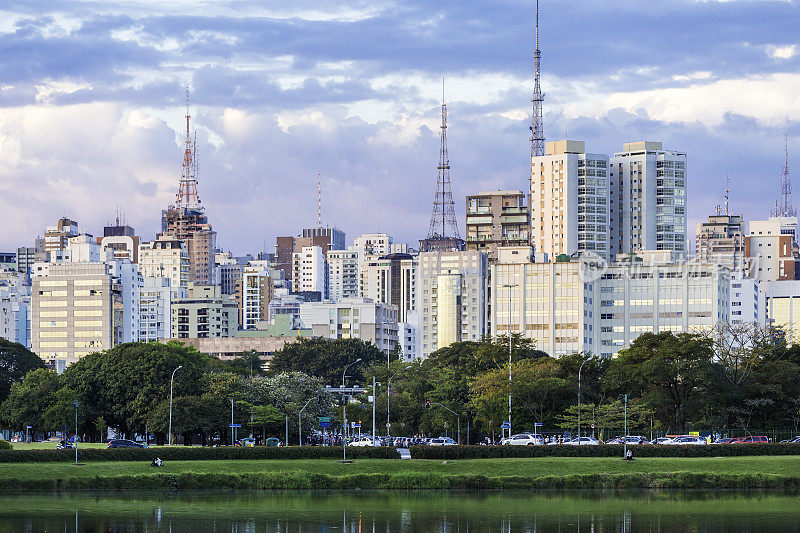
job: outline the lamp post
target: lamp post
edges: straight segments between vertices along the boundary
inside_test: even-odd
[[[512,415],[512,338],[511,333],[512,311],[512,289],[519,286],[516,284],[505,284],[502,286],[508,290],[509,316],[508,325],[509,349],[509,365],[508,382],[509,386],[508,405],[509,439],[512,433],[511,425]]]
[[[343,403],[343,428],[342,432],[343,456],[343,461],[346,461],[346,446],[347,444],[344,433],[347,426],[346,410],[347,404],[347,398],[345,394],[345,401]],[[344,368],[342,382],[342,389],[346,388],[345,387],[345,381],[347,369],[351,366],[356,364],[362,360],[359,357],[357,360],[349,364]],[[343,390],[343,395],[346,393]]]
[[[457,440],[459,445],[461,444],[460,439],[460,414],[457,413],[451,409],[440,403],[433,402],[429,404],[439,406],[445,409],[456,416],[457,416],[457,422],[458,432],[457,436],[458,436]]]
[[[387,381],[387,423],[386,428],[387,426],[387,438],[390,434],[390,390],[391,380],[401,371],[397,371],[390,376]]]
[[[170,391],[169,414],[169,428],[168,432],[169,436],[169,446],[173,445],[172,444],[172,414],[173,392],[173,384],[174,376],[177,371],[183,367],[180,365],[173,370],[170,381]]]
[[[300,410],[298,414],[298,419],[299,441],[299,446],[302,446],[302,425],[301,421],[302,413],[308,405],[314,398],[315,397],[313,397],[308,400]]]
[[[579,367],[578,378],[578,445],[580,446],[581,440],[580,442],[581,434],[580,428],[581,424],[581,373],[583,365],[591,358],[588,358],[583,361]]]
[[[75,436],[74,440],[75,456],[75,465],[78,465],[78,402],[76,399],[73,404],[75,409]]]

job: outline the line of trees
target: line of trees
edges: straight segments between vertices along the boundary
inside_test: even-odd
[[[272,436],[283,437],[288,417],[291,441],[296,442],[298,413],[303,406],[303,432],[307,435],[318,426],[316,417],[329,416],[336,432],[341,424],[342,399],[325,387],[341,385],[344,368],[360,358],[347,372],[347,385],[361,384],[370,390],[346,404],[348,419],[362,421],[362,431],[371,432],[372,408],[366,397],[374,395],[378,434],[385,434],[389,415],[392,435],[455,433],[457,418],[449,410],[459,413],[463,430],[469,425],[472,438],[499,433],[501,424],[508,418],[509,370],[508,337],[474,342],[460,342],[440,350],[421,362],[402,362],[395,351],[388,362],[385,354],[371,344],[354,339],[303,339],[274,354],[269,370],[263,368],[257,353],[247,353],[231,361],[220,361],[177,343],[130,343],[84,357],[59,376],[43,367],[38,357],[18,345],[0,341],[0,427],[24,431],[27,424],[38,434],[74,427],[74,402],[78,400],[78,434],[99,441],[108,427],[129,436],[150,431],[160,443],[168,440],[170,376],[175,369],[172,431],[185,443],[230,443],[231,401],[234,421],[259,440]],[[725,325],[708,334],[645,333],[613,359],[576,354],[553,359],[537,349],[531,341],[512,334],[511,388],[514,431],[531,430],[538,421],[548,430],[576,431],[578,415],[578,370],[582,366],[580,418],[584,428],[606,437],[621,430],[624,407],[619,395],[629,394],[628,423],[631,432],[657,431],[675,433],[713,428],[797,431],[800,420],[800,346],[787,346],[780,331],[747,325]],[[425,409],[425,400],[431,400],[433,407]]]

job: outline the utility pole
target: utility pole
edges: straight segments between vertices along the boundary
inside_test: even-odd
[[[375,411],[377,394],[376,385],[376,380],[374,375],[373,377],[373,383],[372,406],[372,431],[373,447],[375,442],[376,434],[376,426],[375,428],[376,420],[376,409]]]
[[[512,434],[511,424],[512,418],[512,337],[511,333],[512,313],[512,289],[518,287],[518,284],[505,284],[502,286],[508,290],[508,311],[509,315],[508,328],[509,347],[508,372],[508,383],[509,387],[508,402],[508,407],[509,439]]]

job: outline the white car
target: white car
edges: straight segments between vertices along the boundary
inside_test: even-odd
[[[668,445],[706,445],[707,443],[706,439],[699,436],[686,435],[675,437],[669,441],[662,443]]]
[[[429,445],[432,446],[445,446],[456,445],[456,442],[452,439],[448,437],[441,438],[435,438],[430,440]]]
[[[380,446],[380,442],[377,438],[373,441],[372,437],[360,437],[354,441],[347,445],[349,446],[366,447]]]
[[[501,441],[501,444],[506,445],[540,445],[545,444],[541,436],[525,433],[512,435],[510,438],[506,438]]]
[[[669,437],[658,437],[654,442],[654,444],[661,445],[670,444],[673,439]]]
[[[579,439],[577,438],[562,442],[565,445],[578,445],[582,446],[587,445],[599,445],[599,441],[591,437],[580,437]]]

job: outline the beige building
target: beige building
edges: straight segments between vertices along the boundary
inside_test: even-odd
[[[32,349],[52,368],[60,372],[68,365],[89,353],[110,349],[122,340],[123,322],[123,307],[122,288],[114,279],[107,263],[51,263],[37,264],[37,273],[32,279],[31,320]]]
[[[696,224],[696,256],[699,261],[714,262],[725,265],[734,273],[742,273],[745,268],[745,235],[743,217],[739,215],[716,215],[708,217],[706,221]]]
[[[366,298],[389,305],[396,306],[399,312],[399,322],[406,322],[410,311],[415,308],[416,286],[416,270],[418,261],[417,257],[407,254],[391,254],[381,257],[374,256],[368,257],[361,267],[360,294]]]
[[[766,221],[749,221],[749,231],[745,239],[745,252],[748,276],[759,281],[783,281],[796,279],[795,272],[797,257],[795,234],[797,226],[797,217],[771,217]]]
[[[526,246],[530,244],[530,215],[526,202],[526,196],[521,190],[506,191],[483,192],[466,197],[466,249],[487,252],[490,262],[495,262],[497,258],[497,248],[501,246]]]
[[[54,255],[57,252],[66,249],[69,239],[79,235],[78,224],[77,222],[65,217],[58,220],[57,226],[51,226],[47,227],[44,237],[44,251]]]
[[[584,141],[563,140],[547,143],[545,156],[534,156],[532,160],[530,190],[531,242],[538,253],[547,253],[551,261],[561,254],[571,255],[577,252],[592,252],[604,258],[609,258],[609,214],[608,155],[586,153]]]
[[[236,285],[236,298],[239,309],[239,324],[246,330],[255,329],[258,322],[268,320],[269,303],[274,298],[274,286],[273,279],[270,274],[271,270],[268,263],[264,265],[248,265],[243,267],[241,278]]]
[[[216,233],[212,228],[202,207],[177,207],[172,206],[162,212],[162,233],[158,236],[185,241],[189,260],[189,281],[206,285],[213,283],[214,279],[214,257],[216,245]]]
[[[222,295],[220,286],[196,285],[190,282],[187,288],[187,297],[176,299],[171,302],[171,330],[173,338],[181,339],[190,338],[234,337],[238,329],[238,307],[235,299]]]

